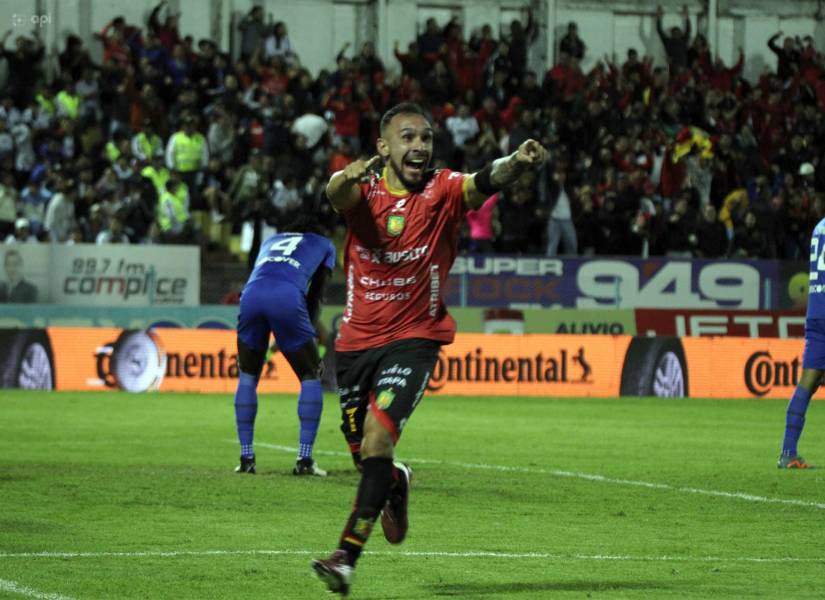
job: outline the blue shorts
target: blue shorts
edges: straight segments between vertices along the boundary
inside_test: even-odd
[[[252,282],[244,288],[241,295],[237,331],[238,339],[253,350],[264,351],[268,348],[270,332],[274,333],[278,347],[282,352],[294,352],[316,337],[316,333],[309,317],[304,293],[292,283],[280,283],[265,279]]]
[[[805,344],[803,356],[803,368],[812,369],[825,370],[825,320],[821,319],[807,319],[805,326]]]

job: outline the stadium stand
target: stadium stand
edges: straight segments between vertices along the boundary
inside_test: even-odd
[[[484,246],[499,252],[609,254],[688,257],[755,257],[803,260],[810,228],[825,214],[825,167],[818,162],[825,142],[825,60],[811,40],[773,35],[764,46],[778,56],[778,68],[750,81],[743,78],[744,53],[732,67],[719,60],[703,35],[686,27],[658,28],[668,61],[660,65],[631,48],[625,57],[604,57],[585,73],[580,65],[589,48],[573,22],[565,28],[555,63],[543,74],[528,69],[527,50],[537,31],[532,16],[496,39],[492,26],[481,27],[465,40],[459,21],[427,21],[416,41],[394,51],[396,64],[384,65],[370,42],[339,50],[334,69],[312,73],[300,63],[300,50],[290,42],[288,19],[268,20],[255,8],[235,25],[240,40],[237,59],[211,39],[196,40],[177,29],[180,17],[161,2],[143,24],[115,17],[95,36],[104,53],[97,65],[78,35],[67,35],[54,77],[46,77],[44,47],[37,36],[2,40],[9,78],[0,98],[0,236],[11,244],[28,235],[28,241],[154,244],[170,242],[202,245],[205,268],[216,268],[221,282],[203,301],[218,301],[228,280],[242,280],[246,253],[255,249],[270,227],[276,229],[300,211],[316,211],[332,237],[341,239],[341,221],[322,196],[328,174],[373,151],[380,114],[396,101],[422,102],[432,113],[436,127],[436,166],[471,171],[488,159],[509,152],[529,136],[551,149],[550,163],[537,175],[531,173],[492,203]],[[480,247],[467,228],[463,248]]]

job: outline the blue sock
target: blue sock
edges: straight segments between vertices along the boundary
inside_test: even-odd
[[[799,386],[797,386],[787,408],[786,419],[786,425],[782,451],[783,455],[793,456],[797,455],[797,443],[801,435],[805,421],[805,414],[811,398],[811,393]]]
[[[300,421],[300,441],[298,458],[308,458],[312,456],[313,446],[319,426],[323,407],[323,391],[320,379],[302,381],[297,410]]]
[[[259,378],[241,371],[235,396],[235,411],[238,436],[241,447],[241,456],[250,457],[254,456],[253,445],[254,422],[256,417],[258,403],[256,389]]]

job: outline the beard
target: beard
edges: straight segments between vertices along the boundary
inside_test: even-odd
[[[417,181],[406,176],[404,173],[403,165],[399,165],[395,160],[390,157],[388,160],[388,164],[404,187],[406,189],[410,191],[417,192],[422,190],[427,180],[426,174],[429,160],[423,167]]]

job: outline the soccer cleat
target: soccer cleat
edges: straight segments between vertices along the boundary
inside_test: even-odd
[[[323,477],[327,476],[327,471],[320,469],[312,458],[305,458],[301,459],[298,459],[294,468],[293,469],[293,475],[299,476],[306,475]]]
[[[398,462],[393,463],[400,474],[400,478],[392,490],[381,515],[381,524],[386,540],[392,544],[400,544],[405,538],[408,528],[408,507],[409,491],[412,478],[412,470],[408,465]]]
[[[329,558],[313,560],[311,565],[315,573],[322,582],[324,582],[330,592],[339,594],[342,596],[347,596],[349,592],[353,575],[354,568],[348,564],[346,551],[342,549],[338,549],[333,552]]]
[[[252,457],[248,457],[240,456],[240,465],[236,467],[235,472],[237,473],[256,474],[256,464],[254,454]]]
[[[802,456],[796,455],[793,456],[782,454],[778,460],[777,467],[781,469],[807,469],[811,467]]]

